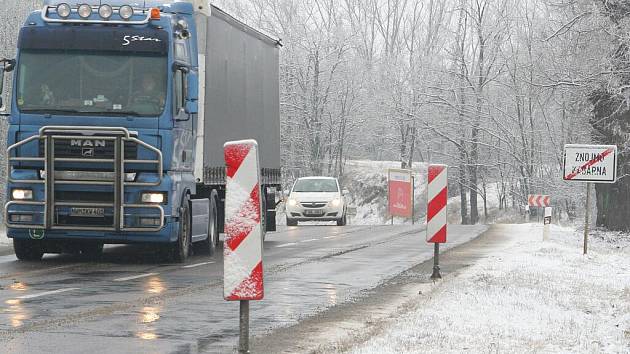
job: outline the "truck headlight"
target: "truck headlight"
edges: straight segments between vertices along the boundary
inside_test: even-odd
[[[12,199],[15,200],[32,200],[33,198],[33,194],[32,190],[28,189],[13,189],[12,192]]]
[[[119,14],[122,19],[127,20],[131,18],[133,16],[134,12],[133,8],[131,6],[127,5],[124,5],[119,8]]]
[[[336,207],[340,206],[341,202],[341,200],[339,199],[335,199],[331,201],[331,206]]]
[[[71,6],[66,3],[62,3],[58,5],[56,11],[59,17],[64,18],[64,19],[69,17],[71,13]]]
[[[160,192],[144,192],[146,193],[142,193],[141,198],[142,203],[157,204],[161,204],[166,203],[167,199],[166,193]]]
[[[86,19],[90,17],[92,13],[92,9],[90,5],[86,4],[83,4],[78,7],[78,13],[81,18]]]
[[[289,206],[295,206],[297,205],[297,201],[294,199],[288,199],[288,201],[287,202]]]

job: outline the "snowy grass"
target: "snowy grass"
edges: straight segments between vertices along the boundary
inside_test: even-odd
[[[630,353],[630,249],[595,237],[592,241],[590,253],[586,256],[581,255],[581,235],[569,228],[553,227],[551,241],[542,243],[540,226],[518,225],[518,234],[508,235],[514,244],[505,251],[495,252],[458,276],[448,279],[433,292],[423,298],[414,310],[399,318],[385,331],[367,342],[353,348],[351,353],[497,353],[506,352],[529,353]]]

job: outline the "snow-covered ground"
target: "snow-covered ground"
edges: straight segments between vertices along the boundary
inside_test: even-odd
[[[542,226],[526,224],[510,227],[514,232],[504,236],[509,239],[508,248],[497,251],[455,276],[448,276],[436,285],[406,314],[393,320],[379,333],[366,342],[354,347],[350,352],[364,354],[379,353],[461,353],[499,353],[506,352],[531,353],[630,353],[630,237],[611,237],[610,233],[595,232],[591,240],[588,256],[582,255],[582,236],[573,229],[553,226],[550,241],[542,242]]]

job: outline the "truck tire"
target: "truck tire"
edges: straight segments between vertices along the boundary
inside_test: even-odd
[[[188,196],[184,198],[181,206],[179,228],[177,241],[171,245],[171,255],[173,260],[180,263],[186,261],[190,253],[191,245],[191,218],[189,197]]]
[[[25,239],[13,239],[13,243],[14,249],[16,256],[19,260],[26,261],[39,261],[43,257],[44,251],[41,242],[35,240]]]
[[[212,196],[209,200],[209,208],[208,231],[208,238],[203,241],[199,242],[200,250],[205,254],[212,256],[215,252],[218,245],[219,234],[218,225],[218,217],[216,197]]]
[[[296,226],[298,225],[298,221],[294,219],[286,218],[286,222],[287,226]]]

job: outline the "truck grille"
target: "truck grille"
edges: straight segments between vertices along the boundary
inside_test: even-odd
[[[62,158],[110,159],[114,158],[115,141],[100,141],[97,137],[93,140],[81,140],[77,139],[77,141],[63,139],[55,140],[55,156]],[[125,141],[125,159],[136,159],[137,155],[138,145],[130,141]],[[40,141],[39,148],[39,156],[44,156],[45,145],[43,141]]]
[[[55,191],[55,197],[57,201],[64,202],[85,202],[108,203],[114,203],[114,192],[89,192],[67,191]]]

